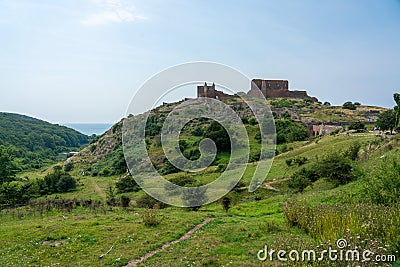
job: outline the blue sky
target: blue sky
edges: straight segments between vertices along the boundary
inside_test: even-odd
[[[116,0],[0,0],[0,111],[16,112],[44,119],[53,123],[74,122],[115,122],[124,116],[130,100],[137,88],[147,79],[156,73],[172,65],[190,61],[211,61],[226,64],[240,70],[252,78],[288,79],[291,89],[304,89],[321,100],[339,105],[348,100],[388,107],[393,107],[392,93],[400,91],[400,1],[337,0],[325,1],[218,1],[160,0],[132,1]]]

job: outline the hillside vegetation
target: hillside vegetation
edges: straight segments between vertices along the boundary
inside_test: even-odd
[[[7,113],[0,113],[0,146],[4,148],[13,159],[15,164],[18,169],[36,169],[48,164],[56,161],[59,154],[63,152],[67,152],[79,150],[80,148],[88,143],[88,136],[66,127],[50,123],[37,119],[23,115]]]
[[[47,190],[19,207],[5,205],[0,212],[0,242],[5,245],[0,248],[0,261],[8,266],[48,266],[52,265],[105,266],[126,266],[131,260],[140,259],[149,252],[155,252],[137,266],[373,266],[373,262],[337,260],[333,264],[330,260],[278,261],[275,254],[274,260],[259,261],[256,254],[266,247],[276,250],[321,250],[336,247],[337,239],[346,239],[349,249],[368,249],[377,254],[396,257],[380,262],[377,266],[398,266],[400,254],[400,209],[398,200],[400,196],[400,136],[343,129],[326,136],[308,137],[306,125],[295,117],[298,113],[289,109],[287,113],[279,108],[275,110],[277,133],[280,137],[273,163],[264,183],[255,192],[249,193],[248,188],[258,160],[259,140],[257,125],[244,110],[240,111],[250,140],[251,159],[242,178],[232,191],[217,202],[189,209],[168,206],[147,195],[126,171],[121,144],[122,121],[114,125],[108,132],[94,140],[77,155],[49,170],[25,172],[29,182],[17,178],[12,184],[26,185],[35,180],[33,188],[44,184]],[[156,108],[147,126],[146,144],[154,166],[165,174],[165,178],[175,184],[188,187],[212,182],[223,172],[229,159],[223,131],[218,125],[206,120],[194,120],[187,124],[181,133],[180,148],[185,157],[194,159],[198,157],[198,142],[205,137],[218,139],[218,156],[211,166],[197,173],[180,172],[165,160],[160,145],[159,132],[163,119],[175,104],[168,104]],[[278,104],[292,103],[305,104],[298,109],[315,109],[314,113],[334,108],[316,103],[287,99]],[[76,187],[63,190],[66,182],[60,182],[62,177],[75,177]],[[208,222],[188,238],[179,239],[201,222]],[[333,107],[346,114],[347,108]],[[185,195],[177,195],[183,202]]]

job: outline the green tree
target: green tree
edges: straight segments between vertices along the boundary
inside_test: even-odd
[[[396,102],[396,107],[395,105],[394,109],[396,113],[396,123],[397,127],[400,127],[400,95],[399,93],[395,93],[393,97],[394,97],[394,101]]]
[[[17,171],[17,169],[14,163],[13,162],[12,158],[4,147],[0,147],[0,183],[8,182],[14,180],[15,175]]]
[[[355,143],[354,141],[344,153],[344,156],[349,159],[353,161],[356,161],[358,159],[358,155],[361,148],[361,147],[360,143],[356,141]]]
[[[62,169],[61,166],[56,166],[53,168],[53,172],[50,173],[45,176],[44,179],[38,179],[37,182],[39,190],[42,195],[57,193],[61,193],[70,191],[76,189],[76,181],[69,173],[65,173]]]
[[[117,190],[118,193],[135,192],[139,191],[140,190],[140,186],[136,183],[135,179],[130,175],[128,175],[121,178],[117,181],[115,186]]]
[[[229,212],[228,211],[230,207],[231,202],[232,202],[231,198],[227,197],[229,196],[224,196],[221,201],[222,202],[222,206],[225,211],[225,212]]]
[[[354,110],[356,110],[357,106],[351,102],[349,101],[347,102],[346,102],[341,106],[345,109]]]
[[[70,191],[76,189],[76,180],[68,174],[64,174],[60,176],[58,181],[56,185],[56,189],[58,193],[61,193]]]
[[[350,181],[354,178],[353,172],[353,168],[351,164],[349,159],[345,158],[344,155],[337,153],[331,153],[322,159],[315,167],[315,169],[319,176],[328,180],[336,184],[345,184]]]
[[[117,202],[115,191],[115,187],[111,184],[109,184],[105,191],[106,195],[106,201],[107,205],[112,206],[116,206]]]
[[[297,190],[297,192],[301,192],[308,186],[319,179],[320,177],[315,168],[303,168],[293,174],[288,182],[288,187]]]
[[[184,192],[182,198],[183,201],[185,205],[190,206],[192,210],[196,211],[205,203],[206,199],[205,193],[207,189],[207,187],[188,187]]]
[[[277,143],[281,143],[299,141],[305,140],[308,136],[308,131],[306,126],[302,123],[297,123],[291,120],[275,120],[276,128]]]
[[[221,151],[229,152],[231,148],[231,145],[229,136],[227,132],[223,126],[217,122],[216,121],[212,121],[210,125],[207,129],[204,136],[205,138],[209,138],[213,140],[216,144],[218,150]]]
[[[396,123],[397,123],[396,119],[396,115],[394,110],[387,110],[380,114],[380,115],[377,121],[377,124],[382,131],[386,131],[388,130],[392,133],[394,128],[396,127]]]
[[[359,121],[355,122],[353,122],[349,125],[348,129],[350,130],[354,130],[365,129],[365,124]]]

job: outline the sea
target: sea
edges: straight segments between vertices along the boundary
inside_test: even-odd
[[[62,125],[66,126],[86,135],[92,136],[93,134],[97,135],[101,135],[112,127],[113,124],[109,123],[63,123]]]

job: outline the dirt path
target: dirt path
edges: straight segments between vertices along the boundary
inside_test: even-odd
[[[163,244],[161,248],[151,251],[147,253],[141,257],[133,260],[128,263],[125,267],[129,267],[136,266],[137,264],[142,262],[147,259],[164,250],[170,246],[180,242],[187,239],[195,232],[203,226],[208,223],[215,219],[213,218],[206,218],[203,222],[197,225],[182,236],[180,238],[170,242]]]
[[[278,192],[282,191],[280,189],[273,186],[273,184],[286,181],[290,179],[291,178],[285,178],[283,179],[277,180],[270,182],[266,183],[265,186],[266,189],[273,190]]]
[[[99,186],[95,180],[93,179],[95,178],[91,178],[92,184],[93,182],[93,187],[95,192],[99,194],[98,195],[105,199],[106,199],[106,195],[103,191]]]

